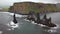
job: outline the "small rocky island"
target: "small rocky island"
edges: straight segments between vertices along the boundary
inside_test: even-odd
[[[48,19],[46,13],[43,18],[44,19],[40,19],[40,13],[35,14],[34,12],[29,12],[29,15],[27,16],[27,20],[30,20],[31,22],[31,20],[38,24],[42,24],[47,26],[50,27],[56,27],[56,24],[52,23],[51,21],[51,17],[49,18]]]

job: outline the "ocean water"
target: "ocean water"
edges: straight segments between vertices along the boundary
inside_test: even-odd
[[[34,23],[34,21],[30,21],[25,19],[24,18],[25,17],[27,16],[23,15],[16,14],[16,18],[18,22],[18,24],[14,24],[12,20],[13,20],[13,15],[12,17],[13,13],[5,12],[0,12],[0,34],[60,34],[60,12],[54,13],[47,13],[47,18],[51,17],[52,19],[52,23],[56,24],[58,26],[56,27],[52,27],[52,28],[44,26],[46,25],[38,24]],[[40,16],[43,17],[43,16],[44,15]],[[23,17],[23,18],[22,18],[22,17]]]

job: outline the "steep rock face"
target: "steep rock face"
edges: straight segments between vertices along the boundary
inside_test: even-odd
[[[57,3],[56,5],[59,9],[60,7],[60,3]]]
[[[10,11],[18,13],[27,14],[30,12],[28,11],[34,11],[35,13],[39,12],[43,12],[41,13],[46,12],[52,12],[59,11],[57,7],[56,8],[56,4],[46,4],[40,3],[28,2],[16,2],[18,3],[14,3],[13,6],[10,7],[9,10]]]
[[[14,11],[13,6],[10,6],[9,11],[12,12]]]

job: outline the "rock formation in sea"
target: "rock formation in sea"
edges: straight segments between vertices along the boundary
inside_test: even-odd
[[[15,14],[13,16],[13,21],[15,24],[18,23],[16,19]]]
[[[27,17],[28,21],[29,20],[35,21],[35,16],[36,18],[35,13],[36,12],[30,11]]]
[[[34,13],[31,12],[30,15],[27,16],[31,16],[31,17],[27,17],[28,20],[31,20],[34,21],[35,23],[37,23],[37,24],[42,24],[48,26],[48,27],[56,27],[56,24],[53,23],[52,24],[51,17],[50,18],[47,18],[47,15],[46,14],[44,15],[43,19],[40,19],[40,13],[37,13],[36,15],[33,16],[32,18],[32,16]],[[36,18],[33,17],[35,16]],[[36,18],[37,18],[37,19]],[[36,19],[36,20],[35,19]]]

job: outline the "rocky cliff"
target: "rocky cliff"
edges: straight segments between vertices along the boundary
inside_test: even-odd
[[[14,5],[10,7],[9,10],[11,12],[20,13],[24,14],[28,14],[30,11],[34,11],[35,13],[39,12],[43,13],[44,12],[53,12],[60,11],[60,9],[57,8],[56,4],[48,4],[40,3],[28,2],[17,2],[13,4]]]

